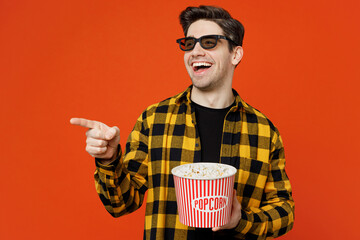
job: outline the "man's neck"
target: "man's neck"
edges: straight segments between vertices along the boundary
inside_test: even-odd
[[[220,109],[225,108],[231,105],[234,101],[234,96],[232,90],[232,88],[218,89],[215,91],[203,91],[193,86],[191,93],[191,100],[200,105],[203,106],[210,108],[216,109]]]

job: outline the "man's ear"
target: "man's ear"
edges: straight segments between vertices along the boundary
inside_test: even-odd
[[[233,51],[233,53],[232,62],[235,66],[239,64],[243,56],[243,48],[240,46],[236,46]]]

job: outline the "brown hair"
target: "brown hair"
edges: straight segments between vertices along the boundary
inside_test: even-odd
[[[182,11],[179,17],[183,30],[185,37],[186,37],[188,30],[189,26],[196,21],[201,19],[206,20],[212,21],[218,24],[222,28],[224,35],[233,41],[238,44],[236,45],[229,40],[229,50],[231,51],[236,46],[242,46],[243,42],[244,34],[244,28],[242,24],[237,20],[231,17],[231,15],[224,9],[219,7],[209,6],[200,5],[199,7],[188,7]]]

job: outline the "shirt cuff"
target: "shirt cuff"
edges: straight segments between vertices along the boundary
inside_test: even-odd
[[[248,220],[248,215],[242,208],[241,211],[241,218],[238,225],[234,228],[235,231],[243,236],[249,231],[251,227]]]

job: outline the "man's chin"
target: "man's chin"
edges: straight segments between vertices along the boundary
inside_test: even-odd
[[[211,91],[215,88],[214,87],[212,84],[208,83],[207,84],[201,83],[203,84],[195,82],[193,80],[192,84],[193,82],[193,87],[200,91],[207,92]]]

